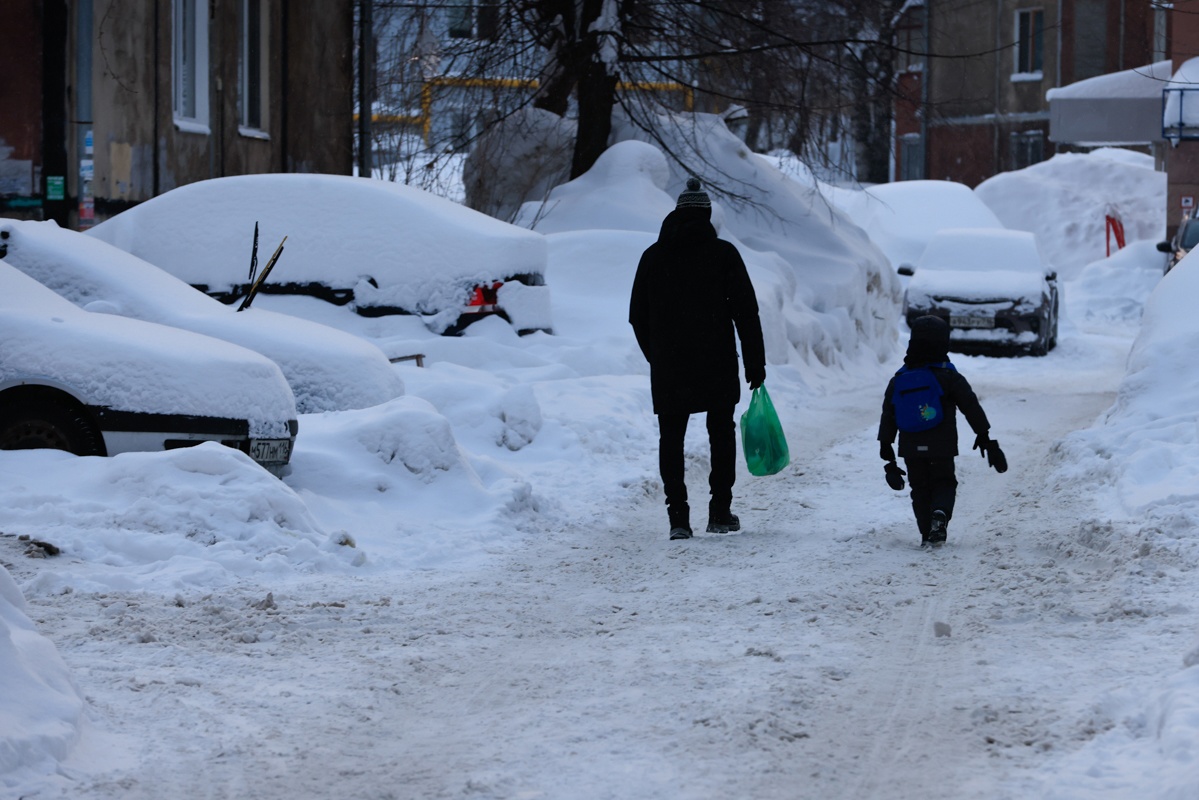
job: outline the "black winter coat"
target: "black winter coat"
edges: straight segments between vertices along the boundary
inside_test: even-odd
[[[953,369],[932,366],[932,371],[943,391],[941,401],[945,417],[941,424],[927,431],[915,432],[900,432],[896,426],[893,400],[894,376],[889,383],[884,397],[878,437],[881,442],[892,443],[898,431],[899,437],[898,456],[902,458],[952,458],[958,455],[958,438],[956,422],[956,411],[960,408],[972,430],[977,434],[987,434],[990,426],[986,416],[972,388],[966,378]]]
[[[664,221],[658,241],[642,253],[631,295],[629,318],[642,351],[650,365],[654,413],[696,413],[735,406],[741,396],[735,330],[740,339],[747,377],[763,373],[765,366],[764,346],[756,296],[741,256],[733,244],[718,238],[707,209],[683,208],[671,212]]]

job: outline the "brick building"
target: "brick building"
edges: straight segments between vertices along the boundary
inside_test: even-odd
[[[207,178],[265,172],[353,172],[354,54],[354,0],[158,0],[136,3],[102,0],[5,0],[0,5],[0,27],[6,37],[0,55],[0,193],[0,216],[56,220],[63,226],[84,227],[174,187]]]

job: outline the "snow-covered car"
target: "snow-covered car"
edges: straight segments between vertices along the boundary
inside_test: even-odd
[[[953,181],[933,180],[910,180],[872,186],[862,190],[828,189],[832,201],[848,213],[889,258],[895,268],[913,267],[934,233],[944,228],[1006,228],[997,216],[970,187]]]
[[[363,339],[326,325],[250,306],[242,313],[207,296],[150,263],[98,239],[59,227],[53,222],[0,220],[0,258],[82,308],[173,326],[226,340],[263,354],[277,363],[291,386],[300,414],[363,408],[381,404],[403,394],[403,382],[381,349]]]
[[[482,316],[499,315],[521,333],[551,329],[549,287],[544,284],[548,248],[542,235],[493,218],[417,188],[396,183],[343,176],[304,174],[267,174],[212,179],[181,186],[123,212],[86,232],[157,265],[189,284],[227,303],[243,297],[251,285],[250,264],[256,223],[259,233],[261,264],[283,243],[285,248],[268,276],[262,277],[261,292],[310,295],[338,304],[350,304],[358,314],[371,317],[393,314],[418,314],[433,332],[454,334]]]
[[[1163,272],[1168,272],[1182,260],[1199,242],[1199,219],[1189,216],[1183,218],[1175,234],[1170,241],[1158,243],[1157,247],[1158,251],[1168,254]]]
[[[298,427],[294,397],[278,366],[266,357],[231,343],[171,327],[81,309],[0,260],[0,425],[0,450],[54,448],[80,455],[110,456],[125,452],[165,450],[213,441],[238,449],[274,472],[289,462]]]
[[[1033,234],[1025,231],[965,228],[940,230],[931,237],[914,270],[906,267],[899,271],[912,277],[905,292],[904,315],[909,325],[917,316],[934,315],[945,319],[951,327],[951,350],[966,353],[1004,352],[1043,355],[1056,346],[1060,297],[1056,271],[1043,259]]]

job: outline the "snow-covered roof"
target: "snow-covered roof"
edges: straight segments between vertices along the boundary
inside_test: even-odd
[[[1165,60],[1141,67],[1098,76],[1049,90],[1046,95],[1050,108],[1050,141],[1083,145],[1134,145],[1162,141],[1160,118],[1162,87],[1170,77],[1171,61]]]
[[[1166,137],[1171,139],[1180,138],[1199,138],[1199,58],[1192,58],[1183,63],[1164,85],[1165,102],[1162,112],[1162,127]]]

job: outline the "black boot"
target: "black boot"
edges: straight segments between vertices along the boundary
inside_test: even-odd
[[[706,531],[710,533],[726,533],[740,531],[740,525],[739,518],[731,512],[727,506],[723,506],[718,508],[710,506],[708,523]]]
[[[931,526],[927,541],[934,546],[940,546],[946,541],[947,535],[947,516],[945,512],[939,509],[933,511],[931,517]]]
[[[668,507],[668,512],[670,523],[670,530],[669,539],[674,540],[691,539],[693,534],[689,521],[689,507],[687,503],[678,503]]]

